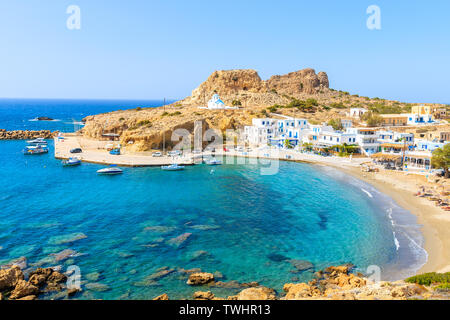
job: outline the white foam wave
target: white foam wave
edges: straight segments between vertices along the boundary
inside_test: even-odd
[[[362,188],[361,189],[362,191],[368,195],[368,197],[373,198],[373,195],[369,192],[366,190]]]

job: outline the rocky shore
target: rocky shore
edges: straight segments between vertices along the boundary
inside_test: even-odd
[[[18,130],[8,131],[4,129],[0,129],[0,140],[23,140],[34,139],[38,138],[51,139],[59,133],[57,132],[52,132],[49,130],[30,131],[28,130]]]
[[[278,293],[274,289],[262,286],[256,282],[242,283],[235,281],[217,281],[223,276],[218,272],[212,274],[196,269],[191,270],[162,268],[148,278],[147,282],[153,282],[171,274],[179,274],[187,277],[186,285],[202,289],[195,292],[192,297],[185,297],[191,300],[413,300],[428,300],[450,300],[450,293],[447,282],[442,285],[430,283],[426,286],[418,284],[431,277],[436,277],[436,274],[412,280],[389,282],[384,281],[374,282],[360,274],[351,273],[352,266],[344,265],[343,266],[329,267],[316,273],[314,279],[308,283],[288,283],[284,285],[282,293]],[[61,299],[78,298],[77,293],[82,292],[82,288],[68,288],[66,284],[70,275],[61,273],[56,268],[38,268],[32,271],[28,269],[24,273],[20,260],[14,264],[4,267],[0,271],[0,300],[35,300],[40,298],[55,299]],[[226,297],[219,297],[210,291],[216,288],[233,288],[242,290],[235,295]],[[98,291],[104,289],[97,287],[102,284],[88,283],[84,289]],[[154,298],[154,300],[169,300],[169,295],[165,293]],[[437,275],[446,281],[450,278],[450,274]],[[87,275],[89,279],[93,275]]]
[[[279,294],[274,289],[262,286],[257,283],[251,283],[236,295],[225,297],[217,297],[209,290],[195,292],[192,297],[193,300],[417,300],[433,299],[440,300],[446,300],[450,299],[450,292],[446,289],[441,289],[436,285],[425,286],[420,284],[403,281],[388,282],[384,281],[374,282],[360,274],[356,275],[351,272],[351,266],[345,265],[336,267],[332,266],[316,273],[315,279],[307,283],[286,283],[283,288],[283,293]],[[219,282],[215,282],[214,274],[199,272],[190,274],[187,284],[193,286],[200,286],[207,289],[217,286]],[[169,296],[165,293],[153,299],[156,300],[169,300]]]
[[[11,268],[0,270],[0,300],[35,300],[42,294],[54,292],[63,292],[64,295],[68,297],[79,291],[75,289],[67,289],[65,284],[67,280],[67,276],[51,268],[38,268],[30,273],[25,281],[25,276],[19,265],[13,265]]]

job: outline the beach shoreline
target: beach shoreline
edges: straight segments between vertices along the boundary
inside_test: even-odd
[[[374,173],[362,172],[359,168],[345,167],[335,167],[373,186],[385,194],[389,196],[400,206],[412,214],[417,217],[417,222],[421,227],[421,231],[425,241],[424,248],[428,254],[428,258],[425,264],[421,267],[417,273],[436,272],[450,272],[450,215],[438,207],[434,206],[433,203],[425,199],[414,196],[418,189],[417,182],[421,177],[425,181],[425,177],[415,175],[414,177],[408,176],[401,172],[382,172]]]

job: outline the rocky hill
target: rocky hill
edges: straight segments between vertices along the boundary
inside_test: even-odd
[[[83,120],[87,123],[82,131],[85,137],[99,139],[106,133],[115,133],[120,134],[120,141],[128,152],[138,152],[162,148],[164,137],[167,142],[166,147],[170,149],[171,145],[170,140],[173,131],[178,128],[183,128],[188,130],[192,133],[195,121],[201,121],[203,130],[212,128],[222,131],[229,129],[239,129],[250,124],[253,118],[273,116],[273,113],[307,119],[312,123],[319,123],[333,119],[345,118],[349,107],[375,107],[380,109],[387,108],[401,111],[408,110],[411,106],[405,103],[374,98],[362,97],[330,88],[328,77],[325,72],[316,73],[313,69],[305,69],[284,75],[275,75],[267,80],[262,80],[255,70],[239,70],[215,71],[199,87],[192,91],[191,96],[172,104],[159,108],[138,108],[133,110],[119,111],[87,117]],[[206,110],[198,107],[206,107],[208,100],[217,92],[226,105],[240,107],[235,110]]]

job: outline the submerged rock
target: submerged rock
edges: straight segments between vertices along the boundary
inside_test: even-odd
[[[158,270],[154,273],[145,278],[148,280],[158,280],[176,271],[174,270],[176,269],[170,269],[166,267],[165,267]]]
[[[288,262],[296,269],[290,272],[294,273],[301,272],[314,269],[314,265],[310,262],[305,260],[298,260],[292,259]]]
[[[185,233],[175,238],[173,238],[167,241],[168,244],[176,247],[180,247],[181,245],[185,243],[185,241],[193,234],[191,233]]]
[[[96,272],[92,272],[92,273],[87,274],[86,273],[85,278],[90,281],[94,281],[94,282],[98,280],[100,277],[100,273]]]
[[[110,288],[108,285],[96,282],[94,283],[89,283],[85,285],[86,289],[92,290],[93,291],[102,292],[110,290]]]
[[[83,233],[73,233],[71,234],[51,237],[49,240],[49,244],[54,245],[59,245],[63,244],[70,243],[87,238],[87,236]]]
[[[267,258],[272,261],[276,262],[280,262],[284,261],[289,260],[289,258],[280,254],[274,253],[272,253],[268,255]]]
[[[81,255],[83,255],[71,249],[66,249],[58,253],[52,254],[49,255],[53,256],[56,262],[62,261],[72,257],[76,257]]]
[[[144,231],[146,231],[158,233],[168,233],[172,232],[177,229],[176,227],[160,226],[149,226],[144,228]]]
[[[189,226],[189,228],[205,231],[210,230],[215,230],[220,228],[220,226],[216,225],[192,225],[194,226]]]
[[[21,269],[23,270],[27,268],[28,265],[26,257],[22,257],[15,259],[6,264],[1,266],[1,269],[6,269],[14,267],[12,266],[17,266]]]
[[[187,284],[190,285],[196,286],[197,285],[203,285],[214,281],[214,275],[211,273],[199,272],[201,273],[194,273],[190,274],[188,279]]]

